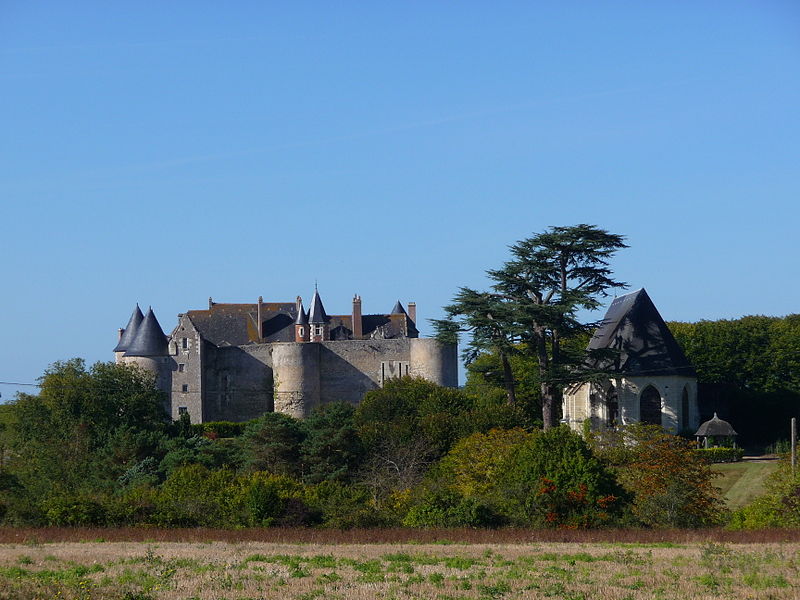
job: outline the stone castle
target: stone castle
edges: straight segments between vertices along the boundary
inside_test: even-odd
[[[408,303],[408,312],[398,300],[389,314],[362,314],[360,295],[353,298],[351,315],[327,315],[319,293],[315,290],[309,309],[305,310],[300,296],[293,302],[264,302],[260,296],[256,303],[242,304],[218,303],[209,298],[208,310],[192,310],[178,315],[178,325],[166,336],[151,308],[145,316],[137,305],[125,329],[120,329],[118,344],[114,350],[117,363],[135,364],[153,373],[158,386],[168,394],[168,410],[174,420],[186,412],[194,423],[223,420],[245,421],[273,411],[303,418],[317,405],[335,401],[358,403],[367,391],[380,387],[388,379],[407,375],[421,377],[443,386],[456,387],[458,366],[456,346],[439,343],[436,339],[420,338],[416,325],[416,304]]]

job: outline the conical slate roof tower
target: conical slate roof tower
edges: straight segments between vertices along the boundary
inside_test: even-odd
[[[152,308],[150,308],[138,327],[134,338],[128,347],[125,352],[125,356],[136,357],[141,357],[164,356],[168,355],[168,343],[167,338],[154,314]]]
[[[125,352],[132,342],[136,335],[139,326],[144,318],[144,317],[138,304],[138,302],[123,332],[116,347],[114,348],[114,352]]]
[[[328,321],[328,317],[326,313],[317,289],[315,289],[308,318],[308,322],[312,324],[323,324]]]

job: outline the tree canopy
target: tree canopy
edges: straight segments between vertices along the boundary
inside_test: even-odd
[[[463,358],[469,363],[485,352],[497,353],[501,365],[508,403],[516,404],[516,384],[510,357],[519,352],[535,358],[538,368],[542,419],[545,429],[554,426],[558,420],[558,400],[562,387],[590,375],[579,367],[584,363],[584,348],[564,342],[595,328],[597,323],[580,320],[579,312],[597,309],[610,290],[626,286],[612,277],[609,261],[617,250],[627,247],[622,236],[608,232],[593,225],[581,224],[567,227],[551,227],[544,232],[518,242],[510,247],[512,257],[499,268],[486,272],[493,284],[490,291],[479,291],[466,287],[460,288],[450,305],[445,307],[446,318],[433,322],[441,340],[452,339],[454,332],[465,332],[470,335]]]

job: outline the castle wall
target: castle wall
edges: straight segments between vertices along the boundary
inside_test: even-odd
[[[367,391],[381,387],[387,379],[408,375],[422,377],[441,385],[457,386],[457,355],[455,346],[443,346],[435,340],[408,338],[332,341],[317,343],[277,343],[219,347],[203,340],[187,316],[183,315],[171,335],[169,347],[172,357],[170,413],[173,419],[178,419],[182,411],[188,412],[193,423],[222,420],[245,421],[274,410],[303,419],[319,403],[342,401],[358,404]]]
[[[321,343],[320,380],[325,383],[321,386],[320,399],[322,403],[341,401],[357,404],[367,391],[381,387],[386,379],[409,374],[410,344],[411,340],[407,338],[394,338],[396,339],[332,341]]]
[[[273,410],[273,372],[270,345],[264,344],[216,348],[212,346],[206,355],[203,392],[205,421],[246,421]]]

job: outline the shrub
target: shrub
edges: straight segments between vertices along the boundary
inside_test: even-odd
[[[775,527],[800,527],[800,474],[793,476],[789,460],[783,460],[776,471],[769,475],[765,483],[766,492],[750,504],[736,511],[731,518],[730,527],[734,529],[768,528]]]
[[[606,524],[621,510],[627,495],[617,482],[612,473],[592,452],[582,438],[564,426],[533,434],[530,439],[518,446],[510,459],[501,482],[507,497],[507,514],[516,524],[531,526],[590,527]]]
[[[287,476],[273,474],[265,472],[255,472],[240,477],[237,482],[237,491],[238,497],[232,500],[234,505],[241,507],[242,518],[239,524],[250,526],[268,526],[278,523],[284,518],[288,508],[293,504],[303,503],[303,486],[297,481]],[[299,507],[294,506],[294,511]]]
[[[97,526],[106,524],[106,511],[102,503],[95,499],[82,496],[58,495],[47,499],[42,504],[41,508],[48,525],[55,526]]]
[[[195,464],[177,468],[170,475],[162,486],[156,498],[154,521],[156,525],[189,527],[198,526],[224,526],[232,524],[238,524],[240,511],[234,510],[233,501],[235,497],[233,493],[234,474],[226,468],[212,471],[200,465]]]
[[[713,486],[713,479],[716,475],[694,447],[694,442],[668,433],[658,426],[642,424],[636,424],[589,436],[598,454],[615,466],[620,483],[634,496],[632,511],[641,524],[654,527],[696,527],[718,525],[727,517],[718,489]]]
[[[411,527],[483,527],[500,525],[503,520],[493,509],[475,498],[464,497],[451,490],[440,489],[428,492],[420,502],[411,508],[403,521],[403,525]]]
[[[714,448],[699,448],[694,450],[694,453],[706,462],[710,464],[736,462],[741,461],[745,451],[741,448],[716,447]]]
[[[305,496],[307,504],[319,513],[322,525],[340,529],[380,527],[391,524],[390,520],[372,504],[369,492],[366,488],[359,486],[348,486],[336,481],[326,481],[306,488]]]
[[[227,421],[216,421],[214,422],[207,422],[191,425],[192,430],[194,435],[209,437],[213,439],[220,438],[230,438],[240,436],[243,432],[245,427],[245,423],[239,423]]]

